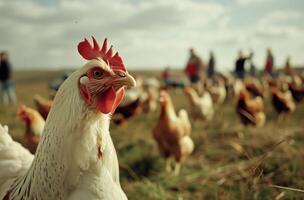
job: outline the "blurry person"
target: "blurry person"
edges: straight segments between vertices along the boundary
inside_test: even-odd
[[[170,83],[171,81],[170,68],[168,65],[163,72],[162,74],[163,80],[166,85]]]
[[[210,53],[210,57],[209,59],[207,72],[208,78],[213,78],[213,77],[215,73],[215,66],[216,62],[215,59],[214,54],[211,50]]]
[[[250,67],[249,72],[250,76],[251,76],[255,77],[256,75],[256,67],[252,60],[250,60]]]
[[[251,49],[251,54],[250,52],[251,58],[249,60],[250,67],[249,72],[250,76],[255,77],[256,75],[256,67],[253,61],[253,58],[254,54],[252,50]]]
[[[186,75],[188,76],[192,84],[195,84],[199,82],[200,78],[200,74],[203,68],[203,63],[200,57],[197,55],[196,54],[193,48],[190,48],[189,52],[190,54],[190,56],[187,63],[185,71]]]
[[[273,76],[274,74],[273,75],[274,69],[274,58],[272,52],[270,48],[267,49],[267,54],[265,66],[265,70],[264,71],[265,73],[270,75]]]
[[[284,72],[286,75],[293,76],[295,73],[291,65],[290,61],[291,59],[289,55],[286,60],[286,62],[284,68]]]
[[[242,79],[245,77],[246,73],[245,68],[245,64],[246,60],[251,59],[251,58],[253,55],[253,54],[252,52],[249,56],[245,57],[242,50],[240,50],[239,53],[238,57],[235,64],[235,73],[237,78]]]
[[[0,55],[0,72],[1,90],[2,102],[6,105],[10,103],[16,104],[17,102],[17,100],[15,92],[14,85],[11,79],[11,71],[12,71],[10,62],[9,61],[8,53],[6,52],[1,52]]]

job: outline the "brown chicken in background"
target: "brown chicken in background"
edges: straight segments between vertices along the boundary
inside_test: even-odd
[[[154,77],[151,77],[144,79],[143,86],[143,94],[140,96],[142,96],[143,108],[143,112],[147,113],[156,111],[158,103],[158,101],[160,85],[159,81],[155,78]]]
[[[214,104],[221,104],[225,101],[227,93],[225,85],[225,81],[222,77],[218,76],[219,77],[215,77],[213,81],[207,82],[206,87],[207,90],[210,94],[212,98]]]
[[[157,101],[156,101],[154,96],[150,91],[149,89],[146,94],[146,98],[147,99],[143,100],[143,112],[145,113],[154,112],[157,108]]]
[[[245,82],[245,87],[249,93],[250,93],[254,96],[256,97],[257,96],[263,97],[264,95],[264,89],[262,83],[256,78],[250,77],[246,77]]]
[[[291,93],[288,89],[289,88],[284,88],[281,91],[278,87],[277,83],[273,81],[273,82],[270,83],[271,86],[272,102],[275,109],[279,114],[288,113],[294,112],[296,107],[296,106]],[[283,84],[283,88],[284,87],[286,84]]]
[[[161,90],[160,97],[160,102],[161,112],[157,123],[153,131],[153,135],[158,145],[161,154],[165,157],[166,161],[166,172],[172,172],[171,163],[173,157],[176,162],[174,173],[175,175],[179,175],[181,164],[185,159],[185,158],[191,154],[194,148],[194,144],[190,136],[191,130],[191,124],[190,124],[187,112],[183,109],[179,111],[178,115],[176,115],[171,99],[167,92]]]
[[[124,124],[127,120],[133,116],[142,112],[142,103],[140,98],[137,98],[136,100],[126,105],[120,106],[117,107],[113,116],[112,121],[116,124],[120,125]]]
[[[38,145],[40,138],[42,134],[45,123],[45,121],[39,113],[35,110],[25,106],[26,105],[22,105],[18,108],[17,115],[20,119],[26,126],[24,137],[24,143],[26,148],[30,150],[30,152],[34,154]]]
[[[293,81],[289,83],[288,82],[288,87],[292,95],[294,100],[297,102],[301,102],[304,98],[304,87],[302,83],[302,81],[298,82],[297,81]]]
[[[244,90],[240,92],[237,105],[237,112],[239,115],[243,124],[245,125],[262,126],[264,125],[265,121],[264,104],[262,98],[258,96],[259,97],[254,97],[253,99],[249,99],[249,95],[248,95],[246,90]]]
[[[38,111],[44,119],[46,119],[51,108],[53,101],[51,100],[46,99],[37,94],[34,97],[34,102]]]
[[[289,90],[290,90],[293,97],[296,102],[301,102],[304,98],[304,87],[299,86],[293,83],[290,83],[289,86]]]

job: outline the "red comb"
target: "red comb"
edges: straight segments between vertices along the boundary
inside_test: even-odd
[[[83,41],[78,44],[78,51],[83,58],[87,60],[91,60],[99,58],[103,59],[105,62],[109,64],[112,70],[121,70],[126,71],[126,69],[123,63],[122,59],[118,53],[117,51],[113,57],[112,45],[108,50],[107,47],[107,39],[104,40],[101,50],[96,40],[92,35],[93,43],[93,47],[85,37]]]
[[[26,106],[23,104],[19,106],[17,110],[17,115],[19,115],[26,110]]]

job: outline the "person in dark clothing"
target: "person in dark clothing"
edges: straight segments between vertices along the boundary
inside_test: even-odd
[[[192,84],[195,84],[199,82],[200,78],[200,74],[202,70],[203,66],[203,63],[200,57],[196,55],[196,54],[193,48],[190,48],[189,53],[190,51],[190,56],[187,63],[185,71],[186,74],[189,78]]]
[[[239,52],[239,56],[237,60],[236,59],[235,68],[235,73],[237,77],[237,78],[242,79],[245,77],[246,73],[245,68],[245,64],[246,60],[251,59],[252,55],[251,53],[250,55],[246,57],[243,55],[243,51],[241,49]]]
[[[10,64],[7,60],[7,53],[5,52],[1,52],[0,55],[0,64],[1,62],[0,69],[0,78],[1,82],[3,82],[9,80],[11,77],[11,69]]]
[[[14,104],[16,104],[17,100],[15,92],[13,83],[11,80],[11,66],[8,57],[8,53],[6,52],[1,52],[0,55],[0,72],[1,90],[2,102],[6,105],[10,102]]]
[[[213,77],[215,73],[215,63],[216,65],[214,54],[211,50],[210,54],[210,58],[209,59],[207,72],[208,76],[208,78],[213,78]]]

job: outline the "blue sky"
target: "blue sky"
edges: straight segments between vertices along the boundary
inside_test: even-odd
[[[189,47],[194,47],[203,60],[207,60],[210,49],[215,51],[218,70],[232,70],[238,49],[243,49],[247,54],[251,48],[255,53],[254,61],[259,68],[264,67],[266,47],[272,47],[275,57],[275,61],[278,66],[282,66],[287,56],[291,55],[293,65],[304,65],[304,11],[304,1],[300,0],[169,0],[117,0],[113,1],[101,0],[10,0],[0,0],[0,50],[6,50],[10,52],[13,65],[18,69],[27,68],[45,69],[50,68],[56,69],[64,67],[80,67],[85,61],[77,54],[76,45],[85,37],[96,36],[101,42],[104,37],[108,37],[110,42],[114,45],[114,49],[120,52],[128,68],[141,68],[145,69],[162,68],[167,65],[179,68],[183,67],[187,59]]]

